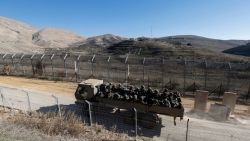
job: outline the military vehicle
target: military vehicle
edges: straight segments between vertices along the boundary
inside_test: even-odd
[[[134,88],[131,86],[128,88],[123,87],[121,84],[109,84],[111,83],[104,84],[103,80],[93,79],[89,79],[84,81],[79,84],[77,89],[75,93],[76,102],[74,103],[82,105],[84,109],[89,110],[89,106],[88,103],[91,102],[91,108],[97,112],[104,112],[102,111],[97,111],[101,109],[103,110],[114,109],[110,111],[110,113],[118,112],[123,115],[124,121],[128,123],[133,123],[134,117],[135,112],[130,109],[136,109],[137,113],[137,119],[142,122],[142,126],[152,128],[158,125],[161,125],[161,119],[158,114],[168,115],[174,117],[174,124],[177,117],[183,118],[184,113],[184,109],[181,103],[180,95],[176,92],[165,90],[160,94],[157,90],[153,91],[150,87],[146,90],[144,86],[141,86],[141,88]]]

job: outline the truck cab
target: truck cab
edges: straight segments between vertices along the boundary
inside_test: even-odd
[[[103,85],[103,80],[93,79],[90,79],[83,81],[80,83],[79,82],[77,89],[75,93],[76,103],[81,103],[85,100],[89,100],[94,97],[97,93],[98,92],[98,88],[102,83]]]

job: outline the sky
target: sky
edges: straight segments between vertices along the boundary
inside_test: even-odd
[[[250,0],[0,0],[0,16],[17,20],[31,25],[37,28],[44,28],[49,27],[66,29],[86,37],[94,36],[104,34],[113,34],[129,38],[145,36],[146,37],[161,37],[175,35],[196,35],[213,38],[222,39],[250,39]]]

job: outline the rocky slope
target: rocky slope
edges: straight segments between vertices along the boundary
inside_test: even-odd
[[[0,17],[0,47],[1,53],[17,53],[26,52],[28,53],[32,52],[41,51],[41,48],[38,46],[33,44],[32,41],[32,34],[36,32],[37,30],[29,25],[13,20],[2,17]]]
[[[123,38],[115,35],[109,34],[103,34],[105,35],[101,35],[88,38],[86,40],[76,43],[75,42],[75,46],[77,43],[79,47],[83,47],[87,46],[92,47],[108,47],[112,45],[120,42],[126,39],[127,38]]]
[[[74,44],[73,43],[81,41],[85,41],[85,38],[82,37],[71,32],[64,30],[60,29],[47,28],[40,30],[32,35],[32,40],[35,45],[36,45],[47,48],[63,48],[70,47]]]
[[[27,24],[14,20],[3,17],[0,17],[0,53],[36,53],[43,52],[45,48],[62,48],[69,47],[74,43],[84,40],[86,39],[82,37],[68,31],[58,29],[48,28],[40,30],[37,29]]]

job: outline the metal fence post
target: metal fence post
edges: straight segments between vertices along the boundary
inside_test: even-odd
[[[67,79],[67,74],[66,61],[68,54],[65,54],[64,59],[63,57],[64,65],[64,74]]]
[[[31,63],[33,76],[35,75],[35,72],[33,63],[33,59],[35,55],[36,54],[33,54],[30,59]]]
[[[129,73],[125,70],[129,70],[125,68],[127,68],[127,63],[129,55],[128,53],[127,55],[124,62],[125,74],[125,83],[127,83],[127,73]]]
[[[247,103],[250,96],[250,85],[249,83],[248,91],[246,97],[246,101]]]
[[[51,61],[51,67],[52,71],[53,79],[55,79],[54,70],[53,61],[54,55],[53,53],[50,59]]]
[[[42,71],[42,76],[45,76],[44,67],[43,61],[45,54],[43,54],[40,59],[41,63]]]
[[[145,83],[145,64],[146,58],[144,56],[143,60],[142,65],[143,63],[143,86]]]
[[[110,82],[110,62],[111,56],[109,56],[107,61],[108,65],[108,82]]]
[[[186,69],[187,63],[185,58],[184,60],[184,66],[183,79],[183,89],[185,95],[186,87]]]
[[[128,88],[128,82],[130,74],[130,67],[128,63],[127,66],[127,71],[126,84]]]
[[[188,118],[187,123],[186,136],[186,141],[188,140],[188,136],[189,126],[189,120]]]
[[[2,58],[5,65],[5,58],[7,55],[8,54],[4,54]]]
[[[28,111],[31,112],[31,106],[29,94],[27,91],[23,90],[24,93],[26,93],[28,106]]]
[[[2,89],[0,89],[1,98],[2,102],[3,105],[2,105],[4,109],[5,112],[5,110],[4,97],[2,91]]]
[[[227,81],[227,90],[229,90],[231,81],[231,68],[232,70],[231,63],[230,62],[226,63],[228,64],[228,68]]]
[[[14,58],[16,54],[13,54],[11,57],[12,65],[14,70],[13,74],[14,73],[16,72],[16,68],[14,62]]]
[[[162,59],[162,90],[164,87],[164,77],[165,71],[164,67],[165,61],[164,56]]]
[[[22,67],[23,73],[24,76],[25,74],[24,66],[22,62],[25,55],[23,54],[20,59],[19,63]]]
[[[137,140],[137,112],[136,108],[134,108],[134,112],[135,116],[134,119],[135,117],[135,140]]]
[[[53,95],[52,96],[55,100],[57,105],[58,111],[60,118],[62,117],[61,112],[60,103],[59,105],[58,97],[57,97]]]
[[[89,112],[90,126],[92,126],[92,120],[91,107],[91,103],[89,101],[85,100],[85,101],[88,105]]]
[[[207,86],[207,62],[205,58],[204,60],[204,87],[206,90]]]
[[[95,76],[94,75],[94,70],[93,65],[95,57],[95,54],[94,54],[91,60],[91,77]]]
[[[80,67],[79,63],[81,55],[78,55],[75,68],[76,70],[75,69],[76,75],[76,82],[78,82],[79,75],[80,71]],[[77,70],[76,68],[77,66]]]
[[[77,69],[78,71],[77,66],[77,61],[74,61],[74,68],[76,80],[77,83],[78,79],[78,76]]]

